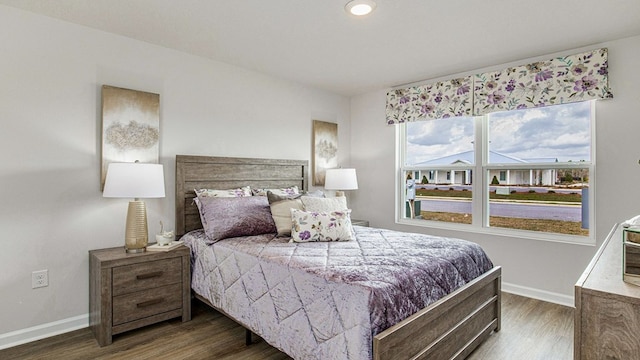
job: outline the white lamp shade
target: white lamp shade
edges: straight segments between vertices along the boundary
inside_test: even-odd
[[[133,163],[110,163],[108,167],[103,194],[103,197],[130,198],[160,198],[165,197],[165,191],[163,169],[163,164]]]
[[[358,189],[356,170],[352,168],[340,168],[338,169],[327,169],[325,176],[325,189],[330,190],[354,190]]]

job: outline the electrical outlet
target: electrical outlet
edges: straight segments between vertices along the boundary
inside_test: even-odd
[[[46,270],[33,271],[32,274],[32,289],[49,286],[48,285],[48,270],[44,269]]]

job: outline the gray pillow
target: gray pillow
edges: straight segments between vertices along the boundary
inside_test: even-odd
[[[292,224],[291,209],[303,210],[303,205],[301,199],[300,201],[301,194],[284,196],[276,194],[270,191],[267,192],[267,197],[270,207],[272,216],[277,229],[277,236],[282,237],[287,237],[291,235]]]
[[[243,236],[248,236],[272,233],[276,233],[276,227],[272,217],[267,197],[251,196],[249,197],[203,197],[199,198],[200,205],[199,208],[201,216],[204,220],[203,225],[205,232],[211,243],[227,238]]]
[[[267,196],[271,210],[272,216],[277,229],[277,236],[282,237],[287,237],[291,236],[292,222],[291,213],[291,209],[303,210],[303,204],[300,198],[303,194],[294,194],[286,195],[275,193],[269,190],[267,192]],[[323,191],[317,190],[313,192],[305,192],[303,196],[318,197],[324,197]]]

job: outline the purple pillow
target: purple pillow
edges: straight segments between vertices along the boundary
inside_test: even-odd
[[[256,235],[271,233],[275,234],[277,230],[272,216],[267,198],[259,196],[252,196],[248,197],[203,197],[199,198],[200,205],[199,208],[201,216],[203,220],[203,226],[206,234],[212,243],[226,238]]]

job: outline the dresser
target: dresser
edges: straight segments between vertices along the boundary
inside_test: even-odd
[[[101,347],[111,344],[113,335],[176,317],[181,317],[183,321],[189,321],[191,317],[190,294],[190,252],[187,247],[181,246],[166,252],[126,253],[123,247],[112,248],[89,251],[90,292],[89,317],[90,328]]]
[[[622,270],[623,255],[622,250],[622,229],[621,225],[615,225],[602,245],[578,281],[575,286],[574,352],[574,359],[588,360],[595,359],[619,360],[638,359],[640,352],[640,286],[627,283],[623,281]]]

